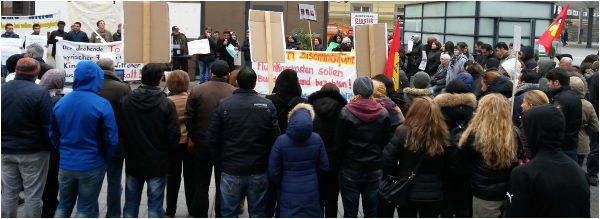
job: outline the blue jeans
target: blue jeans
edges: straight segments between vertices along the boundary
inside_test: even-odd
[[[362,202],[364,217],[367,218],[377,218],[378,202],[379,197],[378,193],[383,171],[381,169],[369,172],[359,172],[348,169],[340,169],[340,190],[343,204],[344,214],[344,218],[356,218],[358,214],[359,199],[362,195]]]
[[[587,164],[587,168],[588,176],[593,177],[598,177],[599,163],[599,137],[598,132],[595,133],[589,136],[590,138],[590,153],[588,156]]]
[[[127,174],[126,179],[125,206],[123,210],[123,217],[128,218],[137,218],[138,216],[144,182],[146,182],[148,186],[147,190],[148,208],[148,218],[161,218],[165,217],[164,204],[164,200],[165,188],[167,180],[167,175],[146,179],[135,177]]]
[[[562,149],[564,150],[562,150],[565,155],[566,155],[570,158],[577,163],[578,163],[577,150],[577,148],[574,149],[566,150]]]
[[[211,80],[211,73],[210,69],[216,60],[213,61],[208,63],[202,61],[198,61],[198,64],[200,80],[199,83],[203,83]]]
[[[220,185],[221,193],[221,216],[224,218],[237,218],[239,213],[240,202],[245,194],[247,197],[249,217],[252,218],[264,218],[266,213],[265,204],[265,198],[267,191],[269,182],[266,173],[247,176],[235,176],[229,175],[223,172],[221,175],[221,181]]]
[[[73,210],[76,200],[77,202],[77,206],[76,217],[96,218],[99,217],[99,213],[98,200],[106,170],[106,165],[103,165],[94,169],[86,171],[72,171],[61,169],[60,168],[58,177],[59,183],[59,205],[54,216],[56,218],[69,218]]]
[[[107,185],[107,197],[106,195],[107,203],[107,207],[106,218],[121,218],[121,194],[123,189],[121,184],[123,164],[123,158],[115,158],[113,157],[109,163],[106,171],[108,187]]]

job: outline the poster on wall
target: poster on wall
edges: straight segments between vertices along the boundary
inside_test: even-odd
[[[73,82],[75,69],[79,61],[97,61],[102,57],[115,57],[115,69],[125,69],[126,66],[124,62],[123,49],[123,41],[107,43],[82,43],[63,40],[59,40],[57,43],[56,56],[56,68],[63,68],[66,72],[66,82]]]
[[[370,24],[377,24],[378,22],[378,14],[376,13],[352,13],[351,16],[351,26],[353,27],[357,25]]]
[[[298,5],[299,9],[299,19],[302,20],[306,20],[317,21],[315,7],[314,5],[300,4]]]
[[[349,100],[353,95],[352,84],[356,78],[356,62],[355,53],[347,52],[331,52],[313,51],[291,50],[286,50],[285,63],[273,63],[273,82],[276,78],[284,69],[294,69],[298,74],[299,82],[302,88],[302,96],[307,97],[308,95],[321,89],[321,87],[327,83],[332,83],[338,86],[342,95]],[[252,68],[257,72],[257,82],[255,90],[262,94],[268,94],[268,67],[266,63],[258,62],[252,62]]]

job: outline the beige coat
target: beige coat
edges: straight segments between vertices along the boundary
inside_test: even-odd
[[[189,94],[188,92],[184,92],[176,95],[168,96],[169,99],[173,101],[174,105],[175,104],[179,122],[180,127],[181,135],[179,143],[180,144],[188,143],[188,133],[186,127],[184,123],[184,115],[186,108],[187,101]]]
[[[578,155],[586,155],[590,153],[590,141],[589,136],[593,133],[598,132],[598,118],[596,114],[592,104],[588,101],[584,99],[585,84],[579,77],[573,76],[569,78],[571,79],[570,84],[571,89],[577,93],[581,97],[582,109],[582,120],[580,129],[578,135],[579,140],[578,145]]]

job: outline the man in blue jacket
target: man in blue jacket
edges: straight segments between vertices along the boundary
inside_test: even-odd
[[[89,41],[89,39],[86,33],[80,30],[81,28],[81,23],[79,22],[75,22],[73,25],[73,30],[69,32],[68,32],[66,40],[77,42],[81,42],[88,43]]]
[[[1,217],[17,217],[17,211],[18,195],[22,186],[25,193],[25,217],[40,217],[42,212],[42,196],[47,175],[50,150],[50,142],[48,138],[48,120],[51,109],[51,99],[48,92],[45,88],[34,83],[40,68],[39,62],[30,58],[22,58],[17,62],[15,79],[2,85],[1,101],[2,113],[1,156],[2,192],[1,201]]]
[[[102,88],[104,73],[98,65],[91,61],[82,61],[77,64],[74,76],[73,91],[58,101],[54,107],[50,119],[50,139],[59,152],[60,156],[59,173],[59,204],[54,217],[65,218],[70,216],[77,199],[77,210],[76,217],[99,217],[98,199],[107,165],[114,153],[118,142],[118,132],[113,110],[109,101],[101,97],[97,94]]]
[[[5,33],[0,36],[3,38],[19,38],[19,35],[15,33],[14,32],[14,28],[13,24],[9,23],[8,22],[5,26]]]

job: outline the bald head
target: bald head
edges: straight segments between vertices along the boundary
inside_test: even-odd
[[[30,76],[35,77],[39,74],[40,68],[40,63],[34,59],[32,58],[23,58],[18,60],[15,70],[17,75],[18,74],[26,75]]]
[[[561,58],[561,59],[559,63],[559,67],[565,69],[567,69],[571,67],[572,65],[572,59],[568,57],[565,57]]]
[[[103,70],[112,71],[114,72],[114,61],[112,59],[108,58],[104,58],[97,61],[98,66]]]

